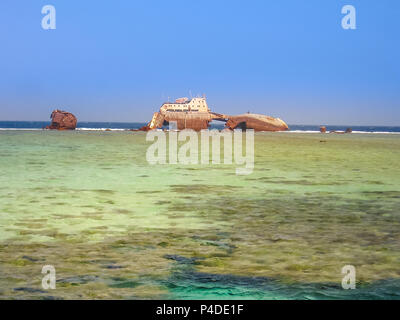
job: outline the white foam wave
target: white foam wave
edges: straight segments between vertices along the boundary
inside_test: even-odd
[[[0,128],[0,131],[37,131],[42,130],[44,129],[38,128]]]
[[[114,129],[108,128],[76,128],[77,131],[126,131],[130,129],[112,128]]]
[[[352,131],[352,134],[356,133],[357,134],[400,134],[400,132],[379,131],[378,131]],[[290,133],[316,133],[321,134],[320,131],[306,130],[291,130],[287,131],[283,131],[281,132]],[[324,133],[327,134],[329,134],[329,132]]]
[[[128,131],[131,129],[119,128],[76,128],[76,131]],[[353,134],[393,134],[397,135],[400,134],[400,132],[378,131],[352,131]],[[40,128],[0,128],[0,131],[43,131],[41,130],[47,131],[47,130]],[[281,131],[279,132],[286,133],[305,133],[314,134],[316,133],[320,134],[320,131],[314,130],[290,130],[286,131]],[[329,135],[329,132],[325,133]]]

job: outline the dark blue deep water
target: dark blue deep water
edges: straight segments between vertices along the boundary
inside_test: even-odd
[[[143,122],[78,122],[77,129],[120,129],[124,130],[133,129],[137,129],[147,124]],[[400,126],[353,126],[349,125],[345,126],[334,125],[326,126],[328,131],[334,130],[339,131],[343,131],[350,127],[355,132],[377,132],[400,133]],[[0,121],[0,129],[41,129],[51,123],[48,121]],[[291,131],[303,131],[307,132],[312,131],[319,131],[319,125],[289,125]],[[211,128],[223,128],[224,123],[215,122],[211,124]]]

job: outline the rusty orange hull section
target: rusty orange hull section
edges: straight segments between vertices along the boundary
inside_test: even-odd
[[[65,111],[59,110],[54,110],[51,115],[51,119],[52,121],[50,125],[45,127],[45,129],[56,130],[75,130],[77,125],[77,118],[71,113]]]
[[[279,118],[275,118],[263,115],[255,114],[242,114],[244,115],[233,116],[229,116],[225,126],[231,129],[252,129],[256,131],[285,131],[289,129],[287,124]]]

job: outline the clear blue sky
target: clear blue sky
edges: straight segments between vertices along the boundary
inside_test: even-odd
[[[76,114],[81,121],[147,121],[166,99],[206,93],[211,108],[220,113],[236,114],[248,111],[277,116],[292,124],[400,125],[400,0],[306,0],[259,0],[144,1],[8,0],[0,0],[0,120],[47,120],[53,108],[63,108]],[[41,27],[41,7],[47,4],[53,4],[57,11],[57,29],[44,31]],[[357,30],[344,30],[341,26],[341,7],[346,4],[355,5],[357,12]]]

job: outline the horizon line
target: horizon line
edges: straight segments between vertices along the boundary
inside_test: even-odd
[[[289,123],[288,122],[288,126],[300,126],[298,125],[305,126],[347,126],[368,127],[372,126],[377,127],[400,127],[400,124],[396,125],[371,124],[329,124],[327,123],[319,124]],[[146,123],[149,121],[106,121],[102,120],[100,121],[96,121],[78,120],[76,124],[83,123],[118,123],[122,124],[139,123]],[[51,122],[51,119],[47,120],[0,120],[0,122]],[[220,123],[216,121],[215,121],[214,123]]]

